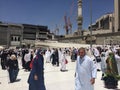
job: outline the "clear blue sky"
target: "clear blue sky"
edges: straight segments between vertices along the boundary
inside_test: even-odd
[[[0,0],[0,21],[16,23],[32,24],[39,25],[43,25],[48,26],[48,28],[52,31],[55,29],[56,25],[57,24],[60,30],[60,34],[64,34],[65,33],[64,26],[64,17],[65,13],[69,18],[70,16],[71,21],[73,25],[73,30],[74,32],[77,28],[77,20],[76,22],[77,16],[77,0]],[[94,21],[106,13],[110,12],[114,12],[114,0],[83,0],[83,29],[87,29],[89,24],[90,24],[90,1],[92,1],[92,22],[96,22]]]

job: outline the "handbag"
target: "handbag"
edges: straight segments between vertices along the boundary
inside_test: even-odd
[[[36,59],[37,61],[38,57],[36,56],[37,57],[33,58],[29,65],[29,66],[32,70],[34,60]]]
[[[68,60],[66,58],[65,60],[65,64],[68,64]]]

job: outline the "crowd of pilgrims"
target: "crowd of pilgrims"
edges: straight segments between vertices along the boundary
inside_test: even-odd
[[[31,67],[30,65],[32,61],[35,57],[38,50],[41,50],[42,55],[44,56],[45,63],[51,63],[53,67],[54,66],[59,67],[60,65],[60,71],[63,72],[68,71],[66,67],[66,60],[68,59],[65,57],[69,55],[71,59],[71,62],[75,62],[77,59],[78,52],[78,48],[73,47],[71,48],[52,48],[42,49],[44,48],[32,49],[25,48],[19,49],[4,49],[0,51],[1,65],[2,70],[8,70],[10,81],[11,83],[16,81],[18,73],[19,73],[19,68],[18,57],[21,57],[21,64],[23,69],[27,72],[27,71],[31,71]],[[97,69],[97,71],[102,71],[101,79],[104,79],[106,81],[105,75],[109,73],[117,75],[120,75],[120,47],[116,45],[111,45],[113,46],[107,45],[105,46],[97,46],[92,48],[88,47],[86,49],[86,54],[91,57],[94,62],[95,62]],[[112,58],[112,60],[111,61],[107,58]],[[116,85],[118,84],[116,81]],[[110,56],[113,55],[113,57]],[[112,66],[113,64],[113,68]],[[69,65],[69,62],[68,63]]]
[[[92,50],[93,56],[90,58],[94,58],[93,61],[94,59],[97,69],[97,71],[102,71],[101,81],[102,79],[104,82],[104,84],[105,88],[112,89],[113,89],[117,88],[118,84],[118,82],[120,79],[120,46],[118,45],[110,45],[112,46],[108,46],[100,47],[92,48]]]
[[[74,51],[72,52],[70,52],[70,51],[70,47],[69,49],[67,48],[55,48],[49,49],[49,48],[47,49],[43,48],[33,49],[24,48],[20,49],[6,49],[0,50],[0,61],[2,70],[7,70],[9,74],[10,83],[12,83],[16,81],[17,80],[17,76],[19,72],[20,67],[18,66],[21,65],[25,72],[31,71],[31,64],[33,59],[35,58],[38,51],[39,50],[41,50],[42,54],[44,57],[45,62],[47,63],[51,63],[53,67],[54,66],[58,66],[57,67],[61,66],[60,69],[61,72],[63,72],[67,71],[66,66],[67,63],[65,62],[68,62],[66,56],[66,55],[70,55],[70,53],[72,53],[71,56],[71,61],[75,61],[77,57],[77,49],[75,48],[71,49],[72,50]],[[20,60],[17,59],[21,59],[21,62]],[[19,62],[19,60],[20,61],[20,65]]]

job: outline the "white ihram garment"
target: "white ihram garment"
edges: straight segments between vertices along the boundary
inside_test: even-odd
[[[31,53],[27,53],[29,54],[25,54],[24,59],[26,63],[32,60],[30,59],[31,57]]]
[[[117,66],[119,75],[120,75],[120,56],[119,56],[116,54],[115,53],[115,58],[117,62]]]
[[[97,48],[94,48],[94,56],[96,57],[100,56],[100,54]],[[97,65],[97,69],[101,70],[99,69],[101,69],[101,65],[100,62],[97,62],[96,65]]]
[[[47,50],[45,54],[46,62],[49,63],[50,61],[51,52]]]
[[[65,62],[66,58],[65,54],[62,53],[61,56],[61,70],[66,70],[66,66]]]
[[[75,86],[75,90],[94,90],[94,86],[92,85],[90,81],[92,77],[93,78],[96,78],[97,72],[96,66],[95,65],[91,59],[91,58],[86,55],[82,58],[83,62],[79,61],[81,60],[79,55],[77,58],[76,67],[76,71]]]

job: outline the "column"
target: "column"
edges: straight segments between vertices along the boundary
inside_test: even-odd
[[[115,14],[114,12],[115,21],[114,26],[115,24],[114,28],[115,26],[115,32],[116,32],[120,31],[120,0],[114,0],[114,10]]]

